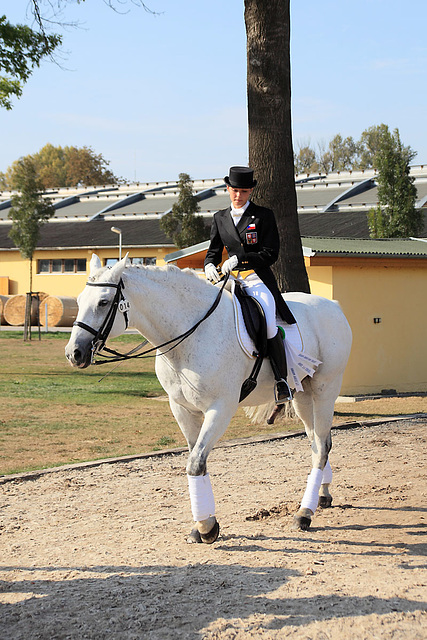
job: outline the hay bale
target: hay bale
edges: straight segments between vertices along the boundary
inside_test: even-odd
[[[45,327],[46,323],[46,305],[47,307],[47,321],[48,327],[54,327],[58,326],[63,327],[71,327],[77,316],[78,310],[77,300],[73,297],[69,297],[47,296],[40,305],[39,315],[40,319],[40,324]]]
[[[17,294],[9,298],[4,306],[4,318],[7,323],[13,326],[23,326],[25,322],[26,294]],[[30,319],[31,325],[38,326],[38,304],[36,298],[32,298]],[[40,292],[39,297],[40,301],[44,300],[48,294]]]
[[[6,303],[11,296],[7,295],[0,295],[0,322],[3,326],[3,324],[7,324],[7,322],[4,316],[4,307]]]
[[[7,323],[13,326],[23,326],[25,322],[25,317],[26,297],[25,293],[11,296],[4,306],[4,316]]]

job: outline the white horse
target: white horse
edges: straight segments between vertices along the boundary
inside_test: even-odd
[[[88,283],[78,299],[79,312],[65,351],[71,365],[82,368],[89,366],[93,357],[107,337],[116,337],[124,332],[129,318],[129,326],[136,328],[152,345],[161,346],[156,357],[156,375],[168,395],[172,412],[188,443],[189,451],[187,469],[191,507],[196,526],[191,535],[191,541],[211,543],[218,537],[219,527],[215,517],[215,503],[207,467],[207,456],[223,434],[239,406],[251,407],[269,404],[274,407],[274,380],[269,360],[262,365],[255,390],[239,405],[241,385],[251,373],[254,361],[241,347],[236,334],[232,295],[225,289],[216,309],[185,339],[174,348],[163,345],[186,332],[203,318],[218,296],[218,289],[193,271],[172,266],[148,267],[126,265],[126,257],[110,268],[103,267],[97,255],[92,255]],[[351,329],[338,303],[313,295],[300,293],[287,293],[284,297],[297,321],[306,353],[322,362],[312,377],[303,379],[303,390],[294,394],[293,403],[296,412],[304,424],[312,449],[312,468],[301,505],[294,519],[294,527],[307,530],[320,499],[321,506],[330,506],[332,499],[328,489],[333,476],[328,460],[331,443],[331,430],[335,401],[339,394],[343,375],[351,348]]]

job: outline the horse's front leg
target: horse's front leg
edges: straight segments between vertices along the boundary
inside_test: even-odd
[[[206,413],[196,442],[191,446],[187,466],[187,473],[192,514],[197,527],[191,532],[188,542],[202,542],[210,544],[217,540],[219,533],[219,525],[216,518],[215,502],[209,474],[207,472],[207,458],[213,447],[225,431],[237,407],[231,410],[223,405],[211,407]]]
[[[192,530],[188,539],[189,543],[202,543],[212,544],[219,536],[219,527],[215,514],[215,502],[209,474],[207,472],[207,458],[214,445],[225,431],[233,414],[229,415],[228,420],[226,412],[222,409],[211,409],[205,415],[200,411],[194,409],[169,398],[171,410],[187,441],[190,453],[187,465],[187,476],[192,514],[196,527]]]
[[[196,528],[192,530],[188,539],[189,543],[211,542],[211,532],[214,532],[216,523],[214,498],[209,476],[206,472],[206,461],[201,475],[193,476],[187,474],[191,506],[193,514],[196,524]],[[190,452],[193,450],[199,436],[204,421],[204,417],[203,413],[181,404],[170,397],[169,402],[172,412],[182,432],[186,439]],[[218,537],[219,529],[212,542]],[[208,539],[202,539],[202,535]]]

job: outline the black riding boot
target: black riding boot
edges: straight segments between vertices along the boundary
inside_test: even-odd
[[[267,340],[267,353],[270,359],[271,364],[276,383],[275,384],[275,398],[278,405],[286,402],[292,399],[292,394],[286,380],[287,376],[287,364],[284,344],[282,338],[281,333],[279,330],[273,338]]]

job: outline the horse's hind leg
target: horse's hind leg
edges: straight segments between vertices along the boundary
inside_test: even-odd
[[[314,441],[314,408],[310,381],[306,379],[303,381],[304,391],[294,395],[293,405],[298,416],[303,422],[307,436],[312,446]],[[312,517],[314,512],[307,508],[301,505],[297,513],[295,514],[292,528],[302,530],[307,530],[310,526]],[[307,485],[310,481],[310,475],[307,482]]]
[[[326,507],[331,505],[332,497],[329,491],[329,486],[332,479],[332,471],[328,461],[328,456],[332,443],[330,434],[332,423],[335,397],[332,389],[321,395],[313,393],[311,381],[306,381],[304,393],[296,394],[294,404],[297,413],[304,423],[307,435],[310,441],[312,450],[312,470],[308,477],[306,489],[300,508],[294,518],[293,527],[302,530],[307,530],[310,526],[313,515],[319,503],[319,495],[321,506]]]
[[[329,491],[329,488],[332,481],[332,469],[330,465],[329,458],[323,470],[322,482],[319,493],[319,507],[323,508],[327,508],[331,507],[333,499]]]

